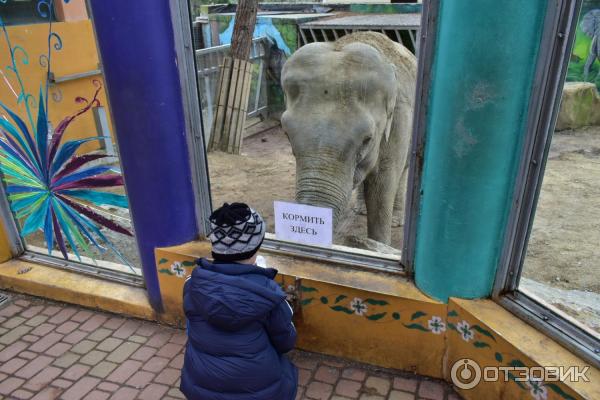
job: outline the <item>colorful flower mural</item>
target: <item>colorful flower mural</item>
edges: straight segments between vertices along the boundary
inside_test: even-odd
[[[438,316],[433,316],[428,322],[428,326],[431,332],[435,334],[440,334],[446,331],[446,326],[445,322],[443,322],[442,318]]]
[[[65,140],[65,133],[74,120],[100,105],[98,95],[102,88],[100,81],[94,81],[95,88],[91,101],[81,96],[74,100],[83,107],[71,115],[64,116],[56,125],[51,123],[48,105],[52,52],[61,50],[63,46],[60,36],[52,30],[53,0],[40,0],[37,4],[37,11],[41,17],[48,19],[47,53],[39,56],[39,65],[46,70],[46,82],[40,82],[38,98],[27,91],[18,66],[30,64],[30,58],[23,46],[12,44],[6,26],[0,16],[1,33],[10,53],[11,63],[2,74],[3,81],[17,98],[17,109],[12,109],[0,101],[0,108],[6,115],[0,114],[0,169],[12,211],[20,227],[20,234],[24,238],[36,232],[42,231],[49,255],[56,246],[64,258],[68,259],[71,251],[81,262],[81,251],[94,261],[93,247],[103,253],[110,249],[125,265],[131,266],[101,230],[105,228],[124,235],[132,236],[130,230],[92,209],[101,206],[128,207],[126,195],[97,189],[116,188],[123,186],[123,179],[118,168],[112,165],[97,163],[108,155],[98,152],[81,154],[81,146],[85,143],[100,140],[104,137],[93,137],[70,140]],[[19,115],[19,111],[27,115],[24,121]],[[0,0],[0,7],[8,1]]]
[[[300,306],[304,307],[319,304],[323,306],[327,306],[331,311],[338,312],[352,316],[363,317],[370,321],[379,322],[401,322],[401,313],[397,310],[388,310],[390,304],[386,300],[371,298],[364,299],[356,297],[350,297],[345,294],[334,294],[318,296],[319,289],[310,286],[300,285],[299,290],[301,294]],[[445,324],[440,316],[432,316],[425,326],[420,320],[429,315],[422,311],[417,311],[411,314],[409,321],[402,324],[407,328],[435,334],[440,334],[446,330]]]

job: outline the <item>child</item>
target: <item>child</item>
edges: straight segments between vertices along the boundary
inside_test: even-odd
[[[274,269],[255,266],[256,254],[264,239],[266,226],[260,215],[243,203],[225,204],[210,215],[213,264],[205,259],[198,260],[198,265],[187,280],[184,289],[184,309],[188,324],[188,338],[180,388],[189,400],[295,400],[298,376],[296,367],[283,355],[295,346],[296,333],[292,320],[292,309],[286,301],[286,295],[273,279],[278,272]]]

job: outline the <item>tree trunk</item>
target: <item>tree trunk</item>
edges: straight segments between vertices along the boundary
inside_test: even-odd
[[[249,56],[252,43],[252,39],[257,17],[258,1],[256,0],[239,0],[236,13],[231,45],[231,54],[232,58],[247,61]]]
[[[257,0],[239,0],[236,13],[231,45],[231,56],[224,59],[219,81],[217,96],[217,107],[213,119],[212,132],[209,143],[209,150],[219,150],[234,154],[240,154],[247,111],[248,98],[250,93],[251,69],[251,64],[248,60],[252,44],[252,40],[257,14],[258,4]]]

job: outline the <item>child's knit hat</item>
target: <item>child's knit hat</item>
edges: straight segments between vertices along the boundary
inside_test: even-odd
[[[215,260],[220,261],[233,261],[244,260],[252,257],[259,249],[264,239],[266,227],[264,222],[260,215],[244,203],[224,203],[223,206],[213,211],[209,218],[211,226],[211,230],[209,237],[212,244],[212,255]]]

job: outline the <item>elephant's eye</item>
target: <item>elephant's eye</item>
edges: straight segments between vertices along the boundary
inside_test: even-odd
[[[363,139],[363,140],[360,148],[358,154],[358,159],[361,160],[363,159],[368,152],[367,151],[371,141],[371,136],[368,136]]]

